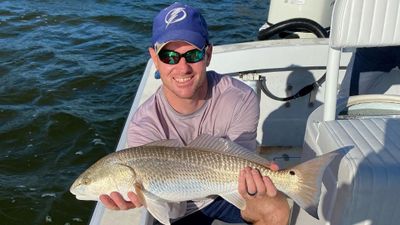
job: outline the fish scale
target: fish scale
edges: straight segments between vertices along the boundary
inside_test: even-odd
[[[240,169],[246,165],[246,161],[215,153],[204,152],[198,149],[188,149],[182,150],[174,148],[163,147],[161,148],[155,148],[145,149],[138,151],[136,156],[138,160],[129,160],[128,165],[132,164],[145,189],[153,193],[164,197],[168,200],[172,200],[164,196],[171,196],[171,193],[188,193],[192,194],[196,193],[195,198],[207,195],[214,194],[216,189],[223,191],[227,189],[227,183],[236,185],[228,188],[230,189],[237,187],[237,182]],[[145,155],[142,158],[137,156],[141,154]],[[154,182],[154,181],[162,180],[162,182]],[[178,196],[184,198],[187,196]],[[145,166],[152,165],[152,167]],[[149,155],[150,157],[146,160]]]

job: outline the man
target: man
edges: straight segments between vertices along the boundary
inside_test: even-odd
[[[206,22],[197,9],[179,3],[175,3],[158,13],[154,20],[152,41],[153,47],[149,48],[149,52],[162,80],[162,85],[137,111],[133,117],[128,130],[128,146],[136,146],[163,139],[178,139],[185,145],[201,134],[208,134],[219,137],[227,138],[251,150],[256,150],[256,132],[259,116],[259,108],[258,99],[254,91],[243,83],[228,76],[222,76],[212,71],[205,71],[212,57],[212,46],[209,42]],[[226,222],[238,223],[247,221],[256,224],[287,224],[289,211],[288,204],[282,194],[278,192],[268,177],[262,177],[258,171],[250,168],[244,168],[239,174],[238,189],[240,194],[246,201],[247,207],[243,212],[221,198],[212,198],[202,201],[196,201],[174,206],[181,218],[172,224],[211,224],[214,219],[219,219]],[[119,193],[111,193],[110,196],[103,195],[99,198],[108,209],[127,209],[143,206],[137,196],[132,192],[128,194],[130,201],[125,201]],[[277,169],[275,164],[272,169]]]

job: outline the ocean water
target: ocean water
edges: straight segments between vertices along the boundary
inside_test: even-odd
[[[94,207],[94,202],[78,201],[69,192],[69,187],[77,176],[98,159],[115,150],[123,126],[149,56],[147,51],[150,41],[152,19],[159,10],[174,1],[92,0],[26,0],[0,1],[0,225],[47,224],[88,224]],[[266,20],[269,0],[241,1],[237,0],[203,1],[183,1],[201,9],[209,25],[211,41],[215,45],[252,41],[256,40],[258,29]]]

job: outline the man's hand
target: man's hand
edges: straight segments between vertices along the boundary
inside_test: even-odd
[[[285,225],[288,223],[289,215],[289,207],[286,198],[282,193],[278,192],[276,188],[268,176],[262,176],[258,170],[247,167],[240,172],[239,181],[239,186],[238,188],[239,192],[246,202],[246,209],[241,211],[242,217],[247,221],[259,225]],[[273,170],[278,170],[278,166],[276,164],[272,164],[270,168]]]
[[[109,195],[102,195],[100,196],[100,200],[104,205],[106,208],[114,210],[126,210],[134,208],[140,207],[143,205],[139,198],[138,197],[134,192],[128,192],[128,198],[131,200],[129,201],[124,200],[120,193],[116,192],[113,192]]]

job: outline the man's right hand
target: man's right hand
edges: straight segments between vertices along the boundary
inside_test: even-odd
[[[246,166],[240,173],[238,190],[242,197],[246,202],[246,208],[240,212],[244,220],[251,222],[255,225],[284,225],[288,224],[290,209],[285,196],[277,190],[270,178],[266,176],[262,176],[258,170]],[[269,165],[271,170],[276,171],[280,168],[275,164]]]
[[[143,205],[139,198],[138,197],[134,192],[128,192],[128,197],[131,201],[126,201],[119,192],[113,192],[109,195],[101,195],[99,198],[106,208],[113,210],[127,210],[129,209],[141,207]]]

